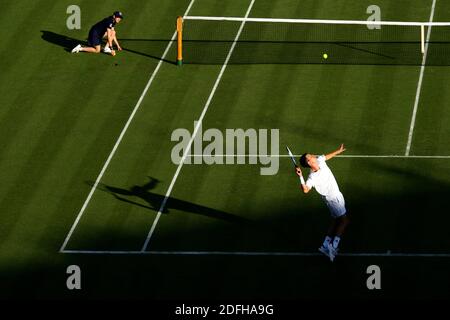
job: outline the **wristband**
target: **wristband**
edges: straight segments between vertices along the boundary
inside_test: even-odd
[[[300,176],[300,179],[301,185],[305,185],[306,184],[304,179],[303,176]]]

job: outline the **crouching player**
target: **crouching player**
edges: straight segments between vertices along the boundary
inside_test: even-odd
[[[113,15],[108,17],[97,23],[90,29],[88,37],[88,47],[82,47],[79,43],[72,51],[72,53],[84,52],[97,53],[101,52],[101,47],[102,39],[105,38],[107,42],[105,46],[103,51],[110,54],[114,56],[115,52],[113,49],[113,43],[116,45],[118,50],[121,51],[122,49],[119,44],[117,38],[115,29],[115,25],[121,22],[123,16],[120,11],[117,11],[113,13]]]

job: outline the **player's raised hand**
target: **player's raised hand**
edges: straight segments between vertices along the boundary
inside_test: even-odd
[[[331,153],[330,153],[325,156],[327,161],[336,156],[340,154],[346,150],[346,147],[345,149],[344,144],[341,144],[339,148],[335,151]]]
[[[300,168],[298,167],[295,168],[296,173],[298,176],[302,176],[302,172]]]

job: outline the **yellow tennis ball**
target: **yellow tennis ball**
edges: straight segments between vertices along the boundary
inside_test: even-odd
[[[323,57],[324,59],[328,59],[328,55],[325,53],[324,52]]]

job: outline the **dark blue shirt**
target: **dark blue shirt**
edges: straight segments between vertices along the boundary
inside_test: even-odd
[[[107,31],[107,29],[115,28],[114,27],[116,24],[115,20],[113,16],[110,16],[97,23],[92,27],[92,31],[93,30],[99,34],[102,35]]]

